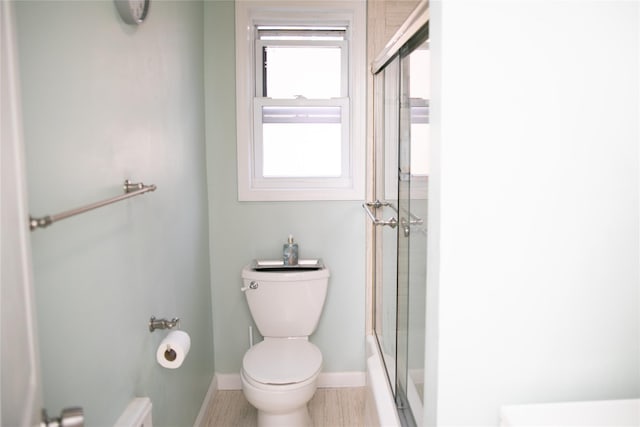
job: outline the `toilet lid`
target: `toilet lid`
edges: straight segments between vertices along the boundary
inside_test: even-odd
[[[243,360],[243,371],[256,381],[266,384],[286,384],[302,382],[308,379],[320,370],[322,363],[322,355],[319,349],[313,344],[306,340],[298,339],[275,339],[263,341],[251,347],[246,353]]]

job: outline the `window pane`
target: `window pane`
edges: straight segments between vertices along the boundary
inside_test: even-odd
[[[341,177],[341,151],[342,147],[341,138],[341,123],[263,123],[263,177]]]
[[[282,47],[266,46],[264,50],[265,63],[264,67],[265,91],[264,96],[274,98],[293,98],[300,96],[311,99],[317,99],[337,97],[341,97],[341,47],[320,47],[290,46]]]

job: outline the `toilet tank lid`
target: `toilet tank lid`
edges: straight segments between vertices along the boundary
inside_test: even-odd
[[[319,349],[312,343],[304,339],[283,339],[269,339],[252,346],[246,353],[243,360],[243,368],[246,374],[256,381],[265,384],[286,384],[302,382],[310,378],[321,369],[322,361],[322,355]]]
[[[286,271],[270,270],[254,270],[251,265],[247,265],[242,269],[241,276],[243,279],[252,280],[258,280],[266,282],[292,282],[306,280],[324,279],[330,277],[330,272],[326,265],[319,269],[307,270],[290,270]]]

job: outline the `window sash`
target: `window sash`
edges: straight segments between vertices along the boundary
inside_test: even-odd
[[[349,93],[349,67],[348,42],[345,40],[324,40],[320,41],[316,40],[264,40],[256,39],[255,44],[255,89],[254,93],[256,97],[263,97],[266,90],[265,81],[265,73],[263,52],[266,47],[336,47],[340,48],[341,56],[341,74],[340,78],[341,86],[340,91],[342,97],[347,97]]]
[[[280,188],[285,184],[292,188],[305,188],[311,186],[334,188],[344,187],[350,181],[352,173],[351,169],[351,162],[352,154],[349,142],[350,134],[349,98],[319,99],[290,99],[286,100],[255,97],[254,101],[253,116],[253,130],[254,134],[253,147],[253,180],[256,188]],[[339,111],[338,115],[333,115],[320,122],[317,117],[291,117],[289,121],[282,117],[278,118],[278,123],[335,123],[339,121],[341,125],[341,173],[339,177],[313,177],[309,176],[291,177],[265,177],[263,170],[264,153],[263,140],[263,107],[271,108],[282,111],[286,110],[290,112],[302,107],[331,108],[334,112]]]

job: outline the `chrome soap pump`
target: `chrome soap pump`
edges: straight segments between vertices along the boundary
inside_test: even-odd
[[[283,257],[284,265],[298,265],[298,244],[294,242],[293,236],[289,234],[288,241],[283,246]]]

